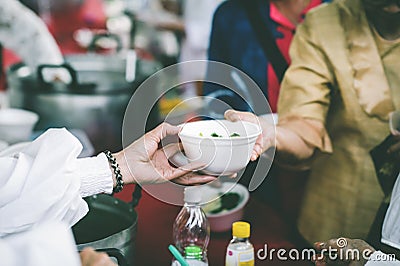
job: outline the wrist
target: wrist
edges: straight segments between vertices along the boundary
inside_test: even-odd
[[[126,158],[125,157],[125,153],[122,151],[112,154],[119,164],[123,182],[125,183],[123,184],[131,184],[136,183],[135,180],[136,180],[133,175],[130,169]],[[113,175],[113,180],[115,180],[114,177]]]
[[[115,156],[111,152],[106,150],[104,153],[106,156],[108,160],[110,169],[112,174],[113,186],[113,192],[119,193],[118,192],[122,191],[124,184],[123,176],[120,169],[119,162]]]

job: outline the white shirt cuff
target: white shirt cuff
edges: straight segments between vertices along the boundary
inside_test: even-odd
[[[98,156],[94,157],[83,158],[79,158],[77,164],[77,171],[81,181],[80,194],[83,197],[85,197],[97,194],[104,193],[111,194],[113,189],[113,185],[112,174],[111,170],[109,166],[108,160],[104,153],[100,153]]]

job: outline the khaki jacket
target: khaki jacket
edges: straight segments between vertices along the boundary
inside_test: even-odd
[[[300,232],[311,242],[344,236],[352,238],[366,238],[378,208],[384,196],[377,179],[369,151],[381,142],[389,135],[388,114],[400,106],[400,97],[393,97],[399,95],[400,85],[398,72],[389,80],[377,48],[373,34],[365,16],[360,0],[340,0],[329,4],[323,5],[308,13],[304,23],[299,26],[290,50],[292,63],[285,76],[282,86],[278,106],[280,124],[289,126],[300,135],[306,142],[318,148],[311,166],[312,171],[306,191],[298,224]],[[292,123],[304,119],[317,119],[325,125],[325,130],[317,137],[303,130],[299,123]],[[400,69],[400,60],[390,62],[390,69]]]

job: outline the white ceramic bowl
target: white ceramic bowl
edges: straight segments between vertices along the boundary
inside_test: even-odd
[[[0,139],[12,144],[19,142],[23,142],[29,140],[34,126],[37,122],[39,118],[37,114],[33,112],[25,110],[19,109],[14,109],[10,108],[8,109],[0,109]]]
[[[205,213],[210,223],[210,229],[215,232],[222,232],[231,230],[232,223],[243,219],[244,209],[249,199],[249,192],[246,187],[238,183],[236,184],[233,182],[223,182],[221,187],[218,188],[207,185],[201,186],[202,200],[203,205],[208,203],[213,200],[218,200],[221,194],[229,192],[235,193],[239,194],[240,198],[238,204],[234,208],[230,210],[226,210],[219,213]]]
[[[182,142],[184,151],[187,157],[190,162],[197,162],[206,166],[202,169],[205,174],[215,175],[230,175],[239,171],[247,165],[250,159],[253,148],[257,138],[261,132],[260,127],[256,124],[242,121],[238,122],[232,122],[225,120],[207,120],[203,121],[191,122],[181,125],[182,129],[178,135]],[[232,137],[230,136],[236,132],[240,136]],[[211,137],[215,133],[220,137]]]

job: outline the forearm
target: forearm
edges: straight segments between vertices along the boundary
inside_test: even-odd
[[[277,159],[278,163],[294,165],[301,164],[307,164],[312,157],[316,149],[328,153],[332,152],[332,146],[328,135],[322,122],[316,120],[297,117],[289,117],[281,120],[276,128],[276,137]]]
[[[125,155],[124,151],[119,151],[121,152],[115,153],[113,155],[117,162],[119,166],[121,172],[123,184],[131,184],[136,183],[136,181],[135,177],[134,177],[129,164],[128,165],[128,160],[125,156]],[[114,171],[112,171],[113,173],[112,175],[114,187],[116,186],[116,177]]]

